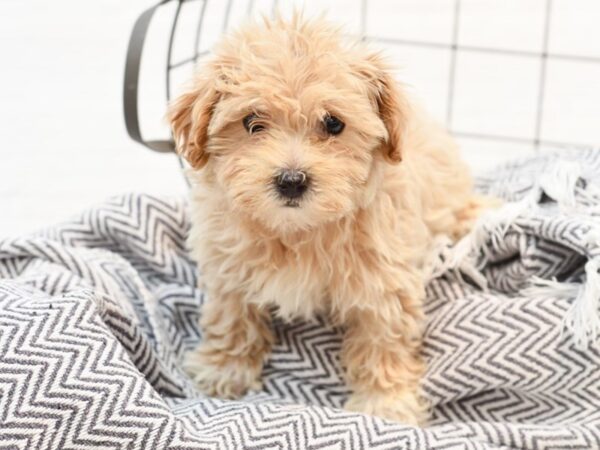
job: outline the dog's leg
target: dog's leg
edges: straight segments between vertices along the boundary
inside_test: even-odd
[[[423,425],[426,419],[427,406],[420,394],[420,382],[425,370],[425,365],[420,356],[422,312],[420,300],[411,300],[395,293],[391,293],[380,300],[376,308],[361,309],[357,308],[350,313],[346,320],[346,334],[343,342],[342,361],[346,369],[347,380],[353,392],[346,404],[346,409],[362,412],[413,425]]]
[[[273,340],[273,335],[269,323],[268,311],[263,311],[254,305],[246,303],[240,295],[229,294],[211,299],[203,306],[200,323],[203,335],[203,339],[199,347],[188,355],[184,364],[185,368],[200,389],[208,395],[226,398],[237,398],[250,389],[261,389],[260,377],[264,361],[270,351]]]

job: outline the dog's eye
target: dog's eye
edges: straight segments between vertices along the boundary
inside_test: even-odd
[[[334,116],[328,115],[323,119],[323,122],[326,132],[331,135],[337,135],[341,133],[344,129],[345,125],[341,120]]]
[[[245,129],[251,134],[258,132],[264,129],[264,125],[260,124],[261,123],[256,123],[256,119],[259,117],[255,114],[253,113],[248,115],[243,118],[243,124]]]

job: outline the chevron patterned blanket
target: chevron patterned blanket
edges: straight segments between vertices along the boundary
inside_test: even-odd
[[[128,194],[98,206],[68,222],[30,236],[0,241],[0,449],[31,449],[380,448],[424,449],[429,448],[600,448],[600,348],[597,342],[598,324],[600,236],[600,150],[555,154],[550,153],[506,165],[478,180],[478,190],[505,198],[509,203],[484,220],[457,246],[441,249],[427,291],[428,322],[424,349],[429,365],[424,388],[434,407],[429,427],[413,428],[340,409],[347,395],[339,368],[340,331],[323,322],[275,323],[277,343],[264,371],[264,388],[236,402],[207,398],[198,393],[180,369],[182,355],[201,339],[196,319],[204,296],[196,288],[196,269],[186,254],[185,241],[188,225],[185,200]]]

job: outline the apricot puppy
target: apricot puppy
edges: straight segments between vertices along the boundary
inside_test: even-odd
[[[412,424],[423,424],[427,408],[419,391],[425,365],[420,355],[423,315],[424,282],[421,265],[434,236],[444,234],[456,237],[466,231],[474,215],[471,179],[449,135],[411,105],[380,57],[359,43],[346,43],[337,29],[322,20],[305,20],[297,15],[289,21],[275,19],[248,26],[225,38],[185,92],[170,107],[169,118],[179,151],[192,166],[191,229],[189,245],[201,273],[201,286],[208,297],[200,315],[204,341],[188,358],[185,366],[201,390],[210,395],[232,398],[259,387],[261,371],[273,341],[268,307],[275,305],[280,316],[305,318],[324,313],[345,330],[341,359],[352,394],[345,408]]]

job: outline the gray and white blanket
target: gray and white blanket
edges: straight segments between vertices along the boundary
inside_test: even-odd
[[[0,241],[0,449],[37,449],[374,448],[600,448],[600,350],[597,340],[600,293],[600,179],[600,151],[589,150],[539,156],[504,166],[478,181],[478,189],[513,202],[493,213],[454,249],[440,249],[436,275],[427,288],[428,323],[424,349],[429,365],[424,388],[433,405],[431,425],[421,429],[341,410],[347,391],[341,380],[339,362],[340,332],[322,321],[286,323],[276,322],[277,345],[263,372],[264,388],[236,402],[202,397],[181,370],[182,355],[202,338],[196,322],[203,297],[196,287],[196,270],[186,253],[185,240],[189,224],[184,200],[141,195],[125,195],[91,209],[70,222],[27,237]]]

